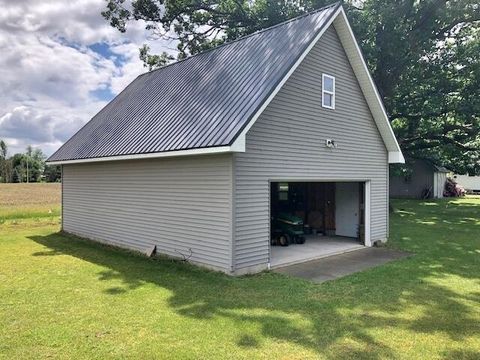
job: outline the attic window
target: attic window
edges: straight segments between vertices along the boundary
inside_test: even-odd
[[[330,109],[335,109],[335,77],[326,74],[322,74],[322,107]]]

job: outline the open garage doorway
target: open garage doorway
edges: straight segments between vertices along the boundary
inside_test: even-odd
[[[270,227],[271,233],[270,262],[272,268],[278,267],[338,254],[363,248],[365,244],[366,226],[366,182],[310,182],[281,181],[270,183],[270,210],[271,220]]]

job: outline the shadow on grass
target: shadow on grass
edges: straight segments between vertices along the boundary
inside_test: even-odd
[[[448,351],[443,354],[443,358],[446,359],[455,359],[474,360],[478,360],[480,355],[479,352],[467,350],[463,350],[459,349],[458,350]]]
[[[428,278],[455,275],[467,278],[478,278],[478,263],[465,261],[469,256],[464,247],[449,249],[443,260],[429,254],[399,261],[337,281],[317,285],[271,273],[234,278],[218,273],[202,270],[184,263],[164,259],[150,260],[126,251],[102,245],[65,234],[58,233],[45,236],[31,236],[32,240],[50,249],[32,254],[38,256],[69,255],[104,267],[97,275],[97,280],[113,284],[104,291],[111,296],[125,295],[149,283],[170,290],[173,295],[168,301],[172,310],[183,316],[214,321],[213,317],[223,317],[239,323],[250,323],[255,326],[260,326],[263,337],[300,345],[332,358],[352,357],[373,359],[380,358],[395,358],[399,350],[385,345],[381,339],[381,331],[388,332],[390,327],[399,327],[419,334],[431,334],[441,332],[456,340],[478,334],[480,327],[472,315],[472,309],[464,301],[479,302],[479,293],[472,293],[467,296],[424,280]],[[261,340],[244,333],[237,340],[236,345],[242,348],[256,348],[261,346]],[[425,309],[417,317],[404,316],[405,307],[420,307]],[[352,340],[356,345],[338,344],[338,340]],[[374,337],[372,330],[380,331]]]
[[[93,279],[107,284],[105,291],[106,296],[124,296],[148,284],[167,289],[173,294],[168,300],[171,310],[185,317],[215,321],[220,317],[241,324],[250,324],[255,328],[261,328],[262,338],[240,333],[234,344],[242,349],[261,348],[263,338],[293,343],[330,358],[363,358],[368,359],[397,358],[401,347],[383,340],[383,335],[396,328],[412,333],[412,339],[422,339],[422,335],[434,335],[440,333],[457,342],[479,334],[480,325],[473,310],[480,305],[480,291],[462,291],[462,285],[448,286],[455,278],[479,284],[479,255],[480,241],[478,233],[479,206],[465,204],[457,205],[443,200],[436,205],[401,201],[396,208],[405,208],[392,215],[392,245],[403,250],[414,251],[417,255],[338,280],[318,285],[272,273],[265,273],[237,278],[203,270],[187,264],[165,259],[147,259],[127,251],[113,248],[62,233],[29,237],[34,241],[46,247],[45,251],[35,252],[34,256],[68,255],[103,267]],[[478,358],[478,353],[465,349],[442,353],[448,358]],[[428,222],[434,218],[437,223],[433,228]]]
[[[469,202],[469,198],[460,198],[461,202],[450,199],[445,199],[433,201],[431,200],[411,200],[393,199],[396,214],[401,217],[406,217],[410,222],[422,225],[436,225],[443,224],[449,226],[459,225],[469,227],[471,226],[479,228],[478,231],[480,231],[480,222],[478,217],[479,211],[479,206],[472,202]],[[413,211],[411,207],[412,203],[416,205],[416,209]],[[457,230],[461,231],[462,227],[458,227]]]

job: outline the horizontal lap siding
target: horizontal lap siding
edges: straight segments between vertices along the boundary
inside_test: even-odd
[[[230,271],[231,265],[232,164],[230,155],[168,159],[121,161],[73,165],[64,165],[63,202],[63,225],[65,231],[89,238],[142,252],[152,245],[156,245],[159,253],[178,257],[181,253],[187,255],[192,250],[191,260],[212,267]]]
[[[234,249],[236,270],[267,263],[269,258],[269,179],[293,178],[306,180],[359,179],[371,179],[371,236],[373,241],[387,238],[387,152],[349,63],[334,30],[329,28],[293,74],[247,134],[247,152],[235,154],[235,236]],[[336,77],[336,110],[329,110],[321,107],[321,90],[322,72]],[[326,149],[324,143],[327,138],[334,139],[338,144],[338,149]]]
[[[401,175],[397,176],[393,175],[390,179],[390,184],[391,184],[389,193],[391,197],[402,197],[421,198],[423,191],[434,186],[434,171],[432,165],[422,160],[417,160],[413,162],[411,169],[414,176],[411,176],[409,180],[404,176]]]

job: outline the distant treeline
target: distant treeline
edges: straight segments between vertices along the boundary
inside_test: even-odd
[[[25,153],[18,153],[8,156],[8,145],[2,140],[0,140],[0,182],[5,183],[43,182],[57,182],[61,181],[61,170],[60,166],[45,165],[46,156],[41,149],[33,149],[32,146],[28,146]]]

